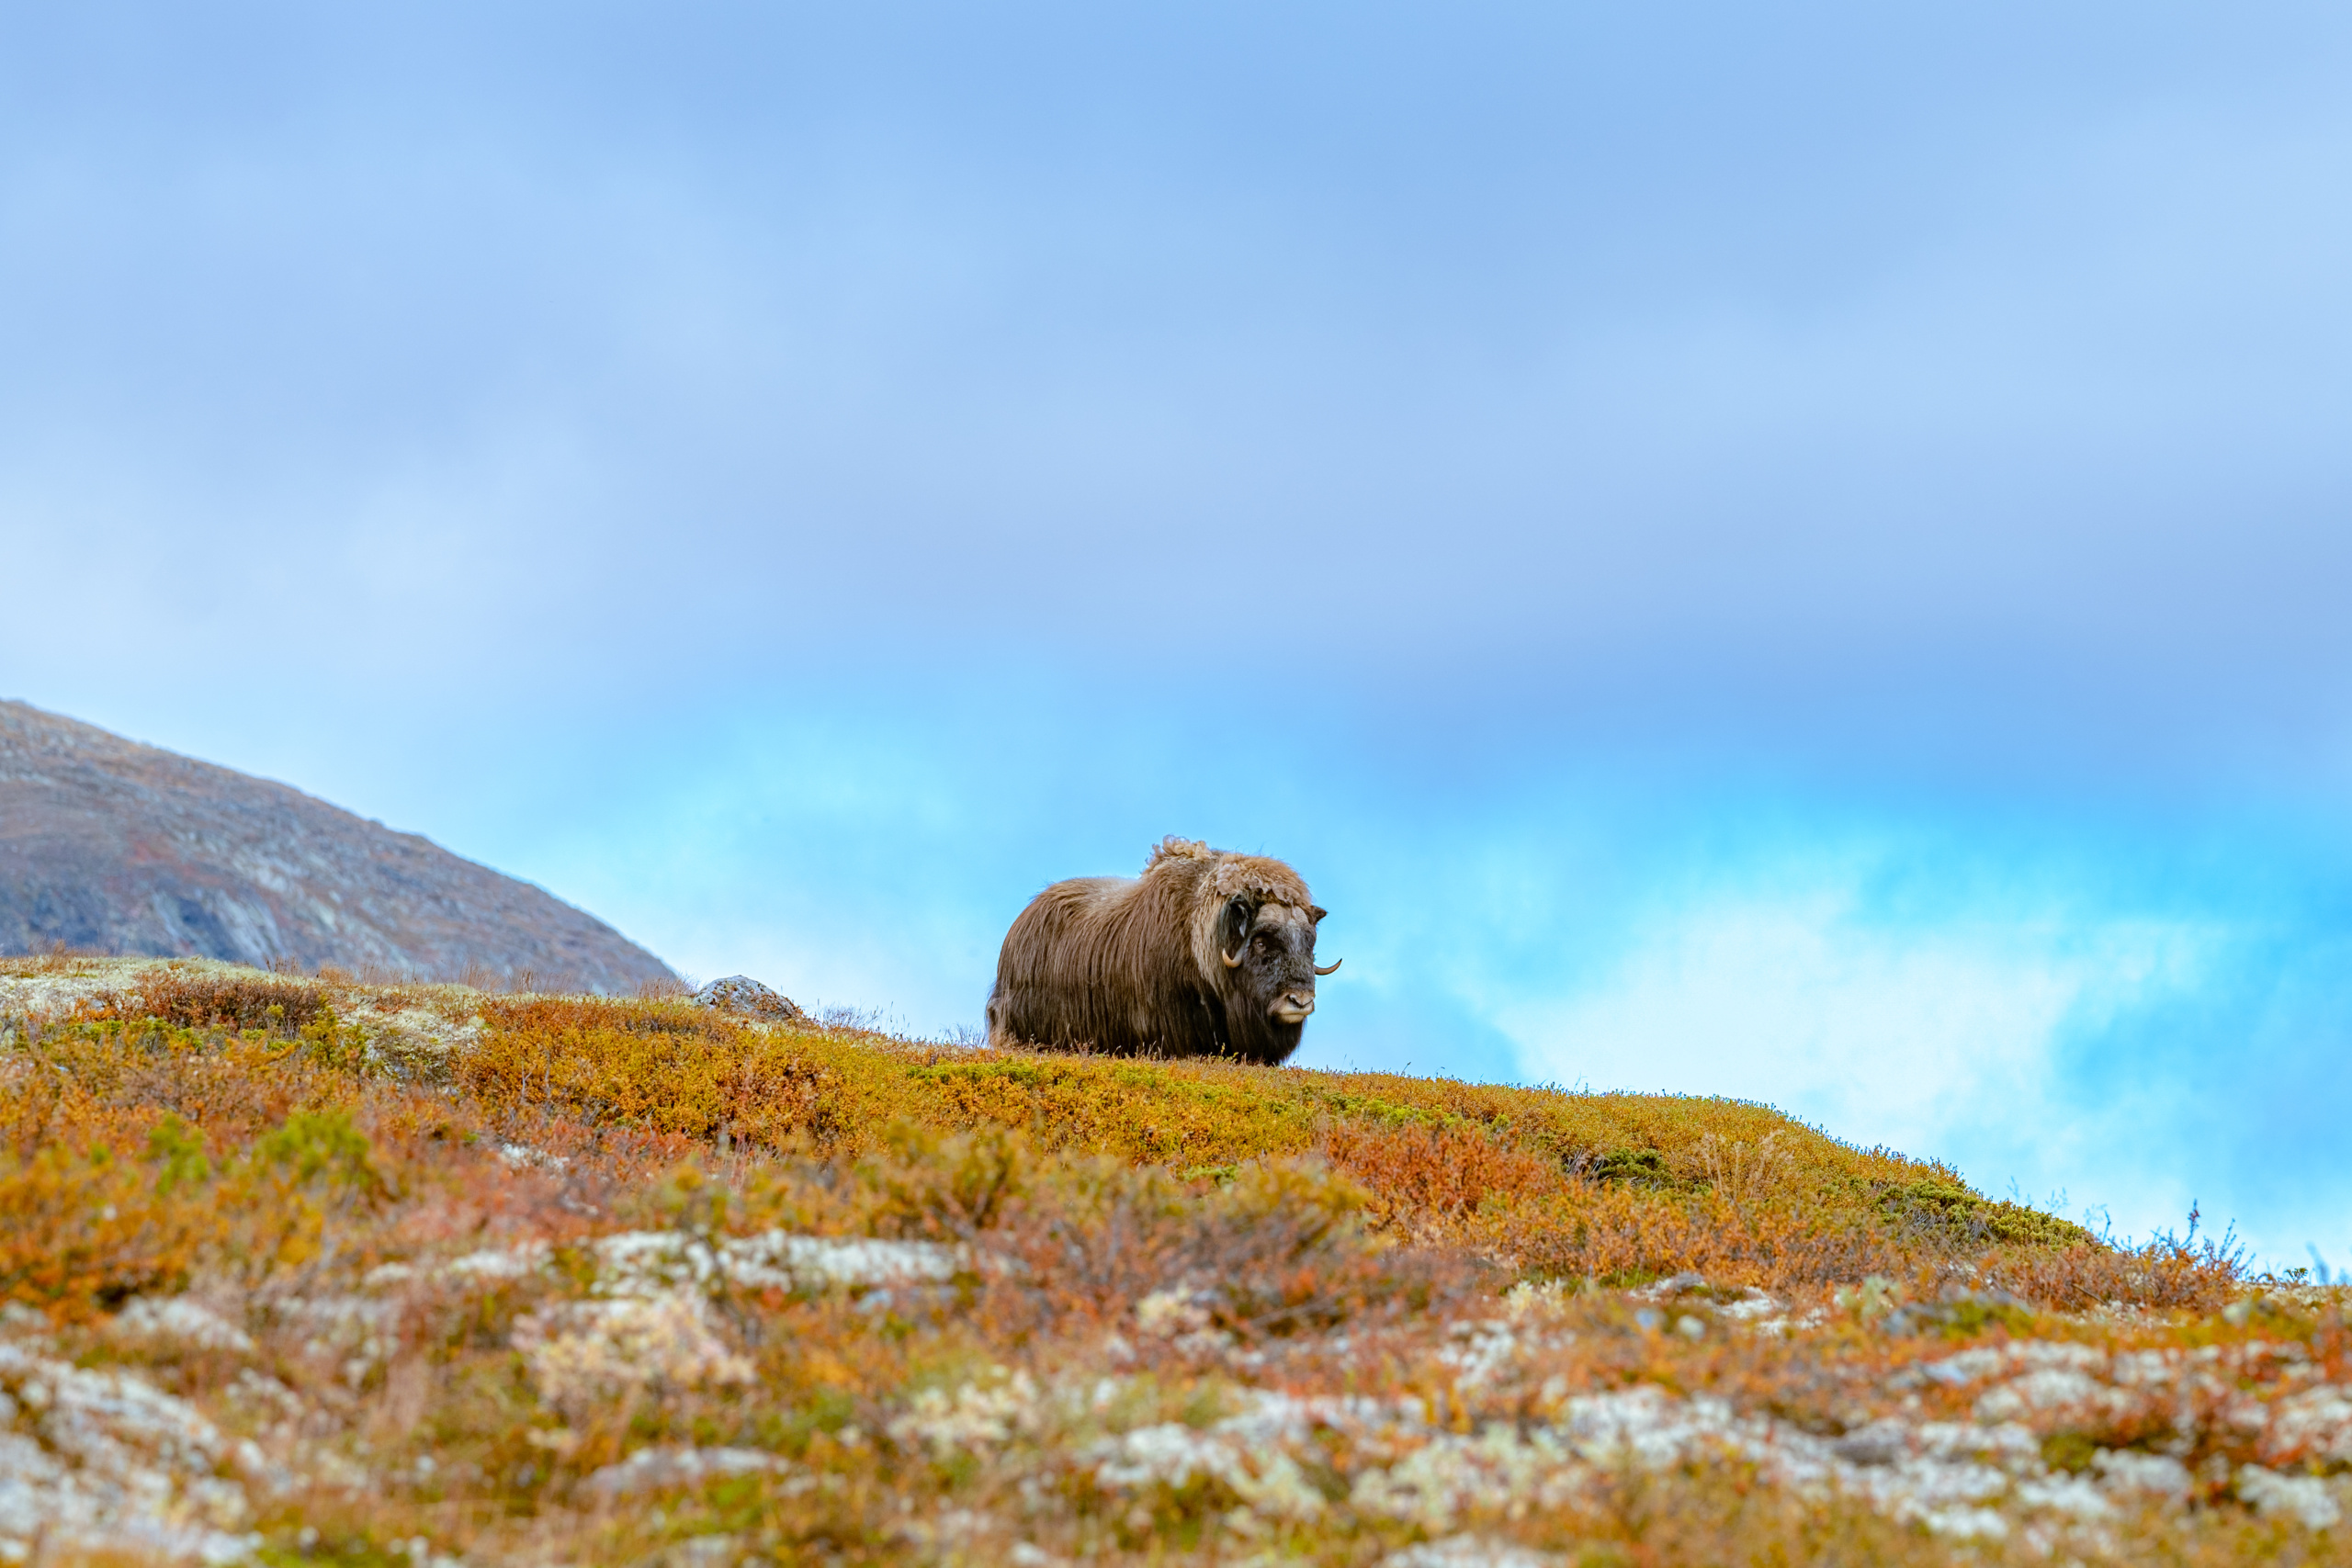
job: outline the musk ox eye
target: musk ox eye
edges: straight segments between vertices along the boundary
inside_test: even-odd
[[[1229,946],[1238,946],[1249,937],[1251,920],[1251,911],[1244,899],[1237,897],[1229,901],[1226,910],[1225,920]]]

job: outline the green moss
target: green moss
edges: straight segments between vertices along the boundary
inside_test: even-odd
[[[2061,1430],[2048,1434],[2041,1442],[2041,1451],[2043,1461],[2052,1470],[2071,1473],[2080,1473],[2088,1470],[2093,1457],[2100,1446],[2093,1436],[2075,1430]]]
[[[1395,1127],[1408,1125],[1441,1125],[1447,1120],[1420,1108],[1400,1104],[1367,1096],[1331,1090],[1317,1090],[1314,1097],[1337,1116]]]
[[[1976,1213],[1993,1240],[2010,1245],[2052,1247],[2098,1246],[2098,1238],[2085,1226],[2012,1202],[1981,1201]]]
[[[1876,1202],[1890,1220],[1941,1230],[1957,1241],[1991,1242],[2004,1245],[2054,1247],[2098,1245],[2098,1238],[2083,1226],[2014,1202],[1990,1201],[1949,1179],[1932,1179],[1881,1186]]]
[[[147,1158],[159,1167],[156,1180],[158,1192],[168,1194],[183,1184],[198,1184],[210,1179],[212,1171],[202,1134],[189,1127],[176,1112],[167,1112],[159,1124],[149,1133]]]
[[[349,1111],[341,1109],[318,1112],[295,1111],[285,1122],[255,1141],[255,1159],[286,1168],[300,1181],[320,1180],[372,1193],[386,1191],[386,1180],[371,1161],[371,1142],[355,1127]]]
[[[1589,1179],[1603,1183],[1623,1183],[1639,1187],[1664,1189],[1679,1185],[1669,1169],[1661,1152],[1654,1148],[1617,1148],[1602,1156],[1589,1170]]]

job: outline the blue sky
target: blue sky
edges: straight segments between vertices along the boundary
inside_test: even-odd
[[[1304,1060],[1765,1099],[1851,1139],[1951,1159],[1973,1180],[2147,1233],[2201,1205],[2282,1263],[2352,1253],[2352,468],[2350,17],[2321,6],[1214,6],[0,7],[0,693],[296,784],[556,889],[698,976],[747,970],[807,1000],[880,1007],[914,1030],[976,1025],[1002,925],[1048,879],[1132,869],[1167,831],[1290,857],[1316,886],[1341,954]]]

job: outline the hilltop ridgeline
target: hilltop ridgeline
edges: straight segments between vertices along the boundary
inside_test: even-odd
[[[2049,1562],[2351,1565],[2352,1289],[2250,1276],[2226,1241],[2114,1246],[2055,1216],[1984,1198],[1944,1166],[1841,1142],[1761,1105],[1180,1059],[968,1047],[820,1023],[740,976],[695,998],[554,997],[254,972],[215,963],[0,958],[0,1433],[13,1448],[0,1560],[746,1567],[787,1562],[1208,1568],[1245,1562],[1407,1568],[1865,1562],[1900,1568],[2048,1568]]]
[[[418,835],[396,832],[289,787],[138,743],[20,703],[0,702],[0,953],[70,949],[144,955],[215,958],[250,964],[336,965],[502,985],[526,978],[541,990],[616,994],[675,977],[663,963],[594,918],[531,885],[454,855]]]

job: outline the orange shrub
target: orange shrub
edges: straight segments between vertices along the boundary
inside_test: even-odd
[[[313,1022],[327,1005],[327,996],[317,984],[251,972],[185,972],[165,966],[141,972],[125,990],[101,992],[85,1012],[87,1017],[153,1020],[188,1029],[262,1030],[291,1033]]]
[[[209,1194],[184,1183],[165,1190],[154,1172],[115,1156],[101,1144],[85,1153],[53,1147],[0,1172],[0,1296],[78,1319],[141,1292],[182,1289],[206,1248],[224,1229]]]
[[[1340,1122],[1327,1132],[1322,1147],[1334,1165],[1363,1184],[1372,1196],[1372,1213],[1382,1224],[1427,1217],[1441,1220],[1458,1218],[1491,1201],[1511,1205],[1566,1189],[1567,1179],[1557,1165],[1503,1142],[1486,1130],[1461,1123],[1443,1128],[1410,1123],[1399,1126]]]

